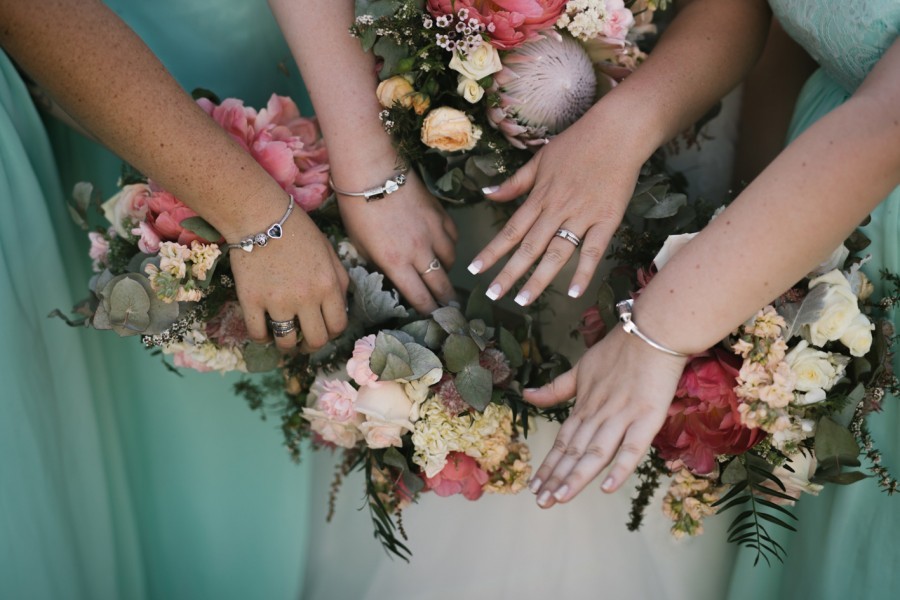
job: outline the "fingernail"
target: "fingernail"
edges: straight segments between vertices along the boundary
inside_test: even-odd
[[[459,309],[461,308],[461,303],[455,300],[452,300],[447,303],[447,306]]]
[[[528,486],[531,493],[536,494],[540,488],[542,483],[542,480],[538,478],[533,478]]]
[[[568,296],[572,298],[577,298],[581,296],[582,290],[579,285],[575,284],[570,287],[568,291]]]
[[[553,497],[558,501],[562,501],[566,496],[569,490],[569,485],[564,484],[554,492]]]
[[[537,504],[542,507],[546,506],[550,498],[551,494],[549,490],[545,490],[537,499]]]
[[[540,388],[525,388],[524,387],[523,392],[531,393],[535,392]]]
[[[486,292],[486,296],[493,301],[498,299],[500,295],[502,290],[501,286],[498,284],[492,284]]]
[[[605,479],[601,486],[601,489],[606,492],[610,491],[613,487],[615,482],[614,481],[613,477],[610,476]]]
[[[522,290],[524,291],[519,292],[517,296],[515,297],[515,301],[518,305],[523,306],[527,304],[531,297],[531,292]]]
[[[494,193],[499,190],[500,186],[496,185],[494,186],[487,186],[482,188],[482,193],[485,195],[489,195]]]
[[[475,275],[479,273],[483,267],[483,261],[479,260],[475,260],[468,266],[468,270],[471,274]]]

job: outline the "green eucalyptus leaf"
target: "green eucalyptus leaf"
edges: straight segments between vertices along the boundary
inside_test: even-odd
[[[379,74],[380,79],[384,80],[394,75],[401,73],[400,66],[400,62],[408,56],[409,48],[398,44],[391,38],[387,37],[382,37],[376,41],[373,47],[373,53],[383,59],[383,64]]]
[[[221,234],[203,218],[199,216],[195,216],[184,219],[180,223],[181,227],[196,234],[208,242],[213,243],[221,239]]]
[[[817,424],[815,439],[816,456],[819,463],[825,466],[837,464],[847,466],[856,466],[860,464],[858,458],[860,451],[859,447],[855,439],[848,429],[840,425],[829,417],[822,417]]]
[[[84,230],[88,230],[87,213],[89,207],[96,197],[96,194],[92,184],[88,182],[79,182],[74,185],[72,196],[72,200],[68,206],[70,216],[77,226]]]
[[[492,388],[492,377],[490,372],[477,364],[469,364],[461,371],[456,376],[454,381],[458,391],[465,402],[477,410],[482,411],[490,404]]]
[[[371,15],[376,18],[387,16],[391,16],[401,7],[402,3],[400,0],[356,0],[355,5],[355,16]]]
[[[446,194],[450,194],[455,196],[459,196],[463,189],[463,185],[465,180],[465,174],[461,169],[456,168],[449,171],[436,180],[435,184],[440,191]]]
[[[150,325],[150,314],[151,300],[147,292],[141,284],[129,278],[123,278],[111,285],[108,297],[109,320],[113,325],[137,332],[142,332]]]
[[[832,483],[840,485],[849,485],[861,480],[868,478],[869,476],[862,472],[858,471],[847,471],[823,477],[815,477],[813,482],[820,483]]]
[[[671,217],[677,214],[680,209],[687,204],[687,195],[675,193],[666,195],[644,214],[644,217],[648,219],[658,219]]]
[[[455,333],[451,333],[444,342],[442,350],[443,355],[447,369],[453,373],[458,373],[471,364],[478,364],[479,348],[470,336]]]
[[[459,309],[455,307],[450,306],[440,308],[434,311],[431,316],[433,320],[439,324],[442,329],[448,333],[456,333],[465,335],[468,333],[469,325],[468,321]]]
[[[499,347],[509,362],[512,369],[518,369],[524,362],[524,357],[521,345],[514,335],[505,328],[499,327]]]
[[[422,491],[425,487],[425,483],[422,478],[407,470],[406,470],[401,473],[402,480],[409,493],[414,495]]]
[[[401,341],[386,332],[382,331],[377,334],[374,348],[370,358],[370,368],[380,379],[389,380],[406,377],[412,373],[409,352]],[[392,377],[388,376],[399,372],[404,374]],[[389,364],[392,365],[390,373],[386,373]],[[389,361],[392,355],[396,360]],[[405,369],[399,366],[401,364],[405,365]]]
[[[275,345],[267,344],[259,344],[251,342],[244,346],[243,351],[243,356],[248,371],[252,373],[273,371],[278,368],[282,362],[282,355]]]
[[[402,327],[401,330],[411,336],[416,343],[425,344],[425,340],[428,332],[428,324],[433,322],[429,319],[421,319],[407,324]]]
[[[722,474],[722,482],[731,485],[737,484],[748,479],[748,473],[744,465],[739,459],[735,458],[728,465]]]
[[[493,303],[489,300],[485,294],[487,283],[479,283],[472,291],[468,298],[465,309],[465,318],[472,320],[479,319],[489,326],[494,324],[494,318]]]
[[[412,372],[411,380],[415,380],[420,379],[435,370],[442,371],[443,367],[441,361],[437,355],[429,349],[416,343],[409,343],[405,345],[410,357],[410,365]]]
[[[394,381],[395,380],[408,380],[413,379],[413,371],[409,363],[395,354],[388,354],[386,360],[386,364],[383,370],[378,375],[380,380]]]
[[[383,453],[382,460],[385,465],[393,467],[401,471],[409,470],[408,464],[405,457],[400,453],[396,447],[390,447]]]

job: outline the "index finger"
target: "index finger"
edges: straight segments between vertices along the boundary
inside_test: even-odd
[[[514,249],[531,229],[541,214],[540,202],[526,200],[524,204],[520,206],[499,232],[476,256],[468,267],[470,273],[477,274],[491,268],[501,258]]]

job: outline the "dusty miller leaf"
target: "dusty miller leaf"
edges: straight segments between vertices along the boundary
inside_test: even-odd
[[[384,276],[379,273],[370,273],[361,267],[353,267],[348,271],[353,289],[353,299],[350,312],[351,319],[359,319],[366,327],[383,323],[395,318],[403,318],[408,316],[408,311],[400,303],[398,294],[394,289],[389,292],[384,290]]]

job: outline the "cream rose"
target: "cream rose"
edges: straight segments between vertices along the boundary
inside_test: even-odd
[[[834,270],[815,279],[810,282],[810,291],[821,285],[827,285],[823,298],[824,308],[816,321],[808,326],[805,337],[815,346],[822,346],[829,341],[836,341],[842,336],[853,321],[860,313],[857,296],[852,292],[848,279],[838,270]]]
[[[659,271],[666,263],[693,238],[698,234],[696,233],[690,233],[688,234],[672,235],[668,236],[663,245],[656,256],[653,261]]]
[[[785,359],[795,377],[795,390],[806,393],[815,392],[811,395],[807,393],[804,404],[810,403],[824,399],[824,394],[820,393],[831,389],[844,373],[846,363],[845,359],[817,349],[810,346],[806,340],[801,340],[796,347],[786,354]]]
[[[126,239],[132,239],[133,235],[132,229],[145,218],[148,210],[147,200],[151,193],[148,184],[132,184],[125,186],[101,206],[104,216],[112,225],[117,234]]]
[[[447,107],[440,107],[429,112],[423,123],[421,131],[421,139],[424,144],[429,147],[450,152],[472,150],[482,135],[481,130],[471,122],[466,114],[459,110]]]
[[[474,104],[481,100],[484,94],[484,89],[474,80],[464,76],[460,76],[458,82],[457,93],[469,102]]]
[[[411,96],[415,91],[410,82],[405,77],[397,75],[389,78],[379,83],[376,89],[376,95],[379,102],[384,108],[391,108],[398,102],[403,106],[408,108],[412,105]]]
[[[790,456],[790,462],[791,472],[783,466],[776,467],[772,473],[785,485],[784,493],[798,499],[803,492],[817,496],[823,487],[819,484],[815,484],[810,481],[814,475],[817,467],[817,462],[813,453],[808,450],[802,450]],[[793,505],[795,502],[771,496],[770,500],[781,505]],[[764,486],[771,487],[775,484],[766,482]]]
[[[449,64],[450,68],[468,78],[476,81],[500,71],[503,67],[497,49],[487,43],[483,43],[475,50],[469,53],[467,58],[461,59],[459,53],[455,52]]]
[[[865,356],[871,348],[873,339],[872,332],[875,327],[866,316],[860,313],[853,320],[840,338],[840,342],[848,348],[852,356],[859,357]]]
[[[405,432],[413,430],[414,426],[408,417],[414,405],[406,394],[402,385],[395,382],[379,382],[378,387],[368,386],[362,386],[358,392],[355,408],[358,413],[366,416],[366,420],[358,427],[365,437],[368,445],[372,448],[383,448],[391,446],[402,446],[402,436]]]

